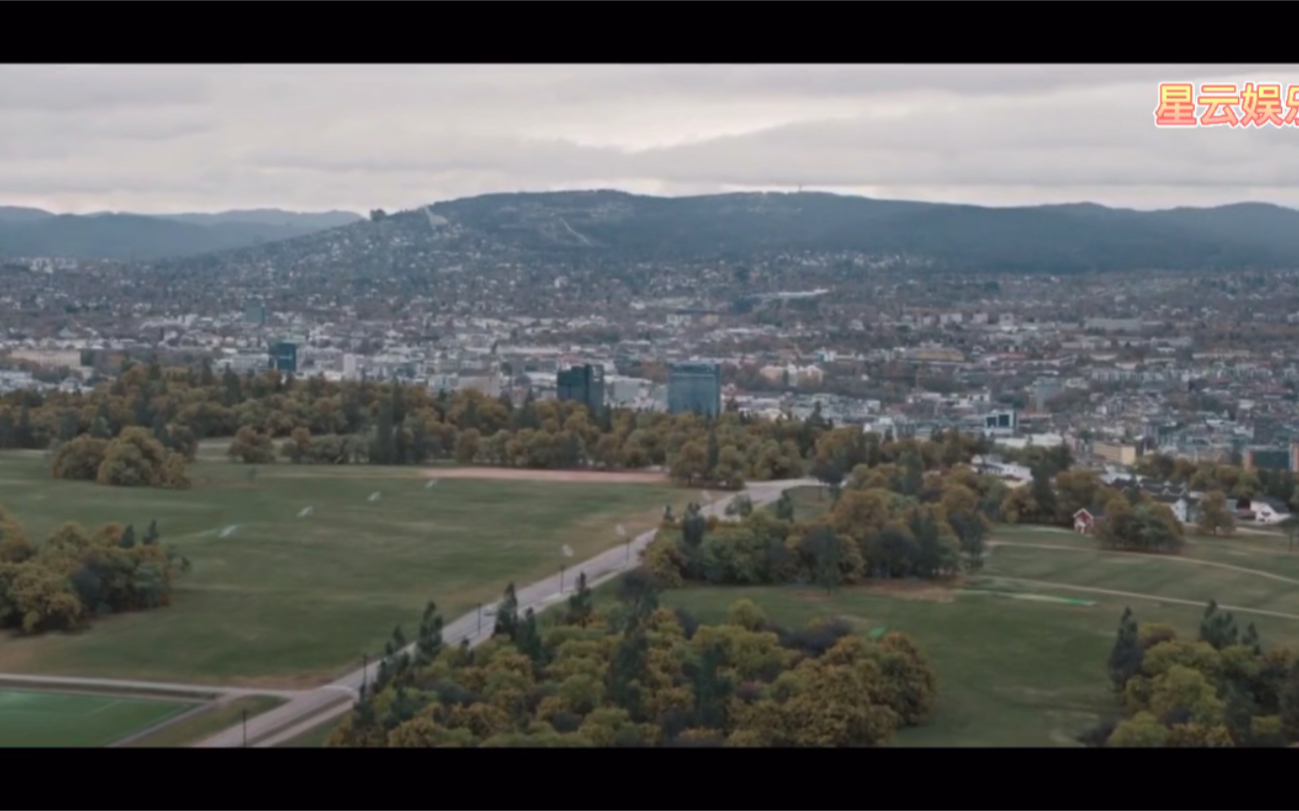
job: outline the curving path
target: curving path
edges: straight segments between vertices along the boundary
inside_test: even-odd
[[[1146,553],[1117,550],[1104,550],[1086,547],[1016,542],[1012,541],[988,541],[985,545],[989,551],[997,546],[1004,546],[1093,553],[1105,555],[1121,555],[1136,556],[1163,561],[1176,562],[1215,568],[1238,572],[1299,586],[1299,579],[1290,578],[1269,572],[1206,560],[1168,555],[1153,555]]]
[[[363,683],[376,677],[378,662],[320,688],[295,694],[286,705],[247,720],[247,739],[254,747],[271,747],[292,739],[309,730],[349,712]],[[639,554],[652,540],[657,530],[650,530],[631,540],[630,553],[626,545],[620,545],[579,564],[568,567],[561,593],[561,576],[557,574],[541,581],[516,590],[520,614],[530,607],[538,613],[565,599],[575,584],[577,573],[584,572],[591,588],[639,565]],[[447,624],[442,633],[447,645],[457,645],[465,638],[474,646],[491,636],[492,620],[484,618],[479,632],[480,620],[476,611]],[[769,482],[754,482],[744,491],[756,505],[774,502],[786,488],[808,486],[824,486],[814,478]],[[244,730],[241,723],[194,745],[203,748],[240,747],[244,745]],[[706,505],[703,510],[706,515],[723,515],[725,506],[739,494],[733,494]]]

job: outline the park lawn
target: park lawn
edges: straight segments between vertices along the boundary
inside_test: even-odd
[[[212,704],[193,714],[175,721],[130,742],[128,747],[151,748],[186,747],[241,723],[246,712],[249,719],[282,705],[286,700],[273,696],[243,696],[227,703]]]
[[[179,579],[170,608],[100,619],[85,633],[5,638],[0,646],[0,671],[290,687],[315,685],[353,668],[363,653],[376,654],[400,622],[411,632],[427,599],[435,600],[448,621],[498,595],[509,581],[528,583],[620,543],[615,528],[621,522],[630,535],[657,526],[666,502],[681,510],[692,493],[664,485],[565,483],[445,479],[430,487],[417,469],[262,465],[251,480],[248,467],[227,462],[199,462],[189,466],[194,488],[184,491],[117,488],[51,479],[41,454],[0,454],[0,502],[38,539],[69,519],[92,527],[111,521],[134,524],[138,532],[156,518],[164,543],[173,543],[192,561],[193,571]],[[560,555],[565,543],[573,548],[572,561]]]
[[[833,505],[833,500],[826,488],[818,487],[795,487],[787,490],[794,505],[794,519],[800,522],[813,521],[827,513]],[[765,508],[774,513],[775,509],[774,501]]]
[[[946,600],[912,599],[866,587],[844,587],[829,595],[819,590],[790,587],[692,587],[664,592],[659,599],[665,607],[688,609],[704,622],[723,621],[730,605],[740,599],[752,599],[772,620],[793,628],[818,618],[843,617],[865,634],[880,626],[911,635],[929,659],[939,679],[939,703],[929,724],[900,731],[893,746],[1027,747],[1075,746],[1075,737],[1104,716],[1117,712],[1108,684],[1106,662],[1125,601],[1100,595],[1054,592],[1059,597],[1081,597],[1098,602],[1095,606],[1063,605],[965,593],[948,594]],[[1167,623],[1185,634],[1195,634],[1202,611],[1197,607],[1142,602],[1131,605],[1140,622]],[[1263,617],[1254,619],[1265,643],[1294,644],[1299,641],[1299,623]]]
[[[705,621],[721,621],[732,603],[744,597],[758,603],[772,620],[791,627],[829,616],[849,619],[863,634],[881,626],[911,635],[930,659],[940,682],[940,703],[929,725],[901,731],[895,746],[1070,746],[1076,735],[1116,708],[1107,688],[1106,662],[1123,609],[1130,606],[1141,623],[1166,623],[1188,637],[1196,634],[1205,603],[1214,598],[1221,604],[1296,614],[1296,619],[1237,613],[1239,626],[1254,622],[1265,645],[1299,646],[1299,590],[1292,584],[1265,577],[1294,562],[1284,543],[1244,536],[1228,539],[1193,539],[1185,556],[1099,553],[1092,538],[1049,528],[996,526],[989,538],[1009,543],[992,549],[981,575],[953,588],[899,588],[897,583],[838,588],[833,594],[807,587],[689,587],[662,593],[664,606],[686,608]],[[1070,605],[1010,598],[974,588],[1086,601],[1093,605]],[[1067,586],[1108,589],[1146,596],[1132,597],[1074,590]],[[1194,561],[1225,562],[1254,571],[1239,571],[1203,565]],[[1195,606],[1161,602],[1161,597],[1195,601]],[[1014,543],[1062,547],[1054,549],[1018,546]]]
[[[0,747],[101,747],[110,745],[136,731],[160,723],[193,707],[191,703],[124,697],[14,690],[0,690]]]
[[[322,748],[326,740],[340,724],[342,719],[334,718],[308,730],[297,736],[277,745],[275,748]]]
[[[1242,569],[1231,569],[1213,564],[1218,562],[1192,556],[1172,556],[1103,552],[1093,546],[1075,545],[1062,549],[1047,549],[1008,545],[995,547],[987,557],[982,574],[988,577],[1024,579],[1097,589],[1107,589],[1205,603],[1213,599],[1222,604],[1299,615],[1299,581],[1268,577],[1275,573],[1265,557],[1260,555],[1252,569],[1238,562],[1231,564]],[[1241,614],[1242,620],[1254,621],[1257,615]],[[1076,591],[1073,596],[1093,597]]]

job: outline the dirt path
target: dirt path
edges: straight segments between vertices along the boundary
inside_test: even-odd
[[[1000,577],[989,575],[991,579],[1046,588],[1052,588],[1151,601],[1158,603],[1190,606],[1203,608],[1206,603],[1202,601],[1166,597],[1100,588],[1070,585],[1047,581],[1043,581],[1020,578]],[[1227,605],[1219,605],[1219,608],[1236,613],[1245,613],[1294,620],[1299,620],[1299,614],[1281,612]]]
[[[1162,555],[1157,556],[1136,552],[1101,550],[1083,547],[1044,544],[1024,543],[1009,541],[989,541],[986,545],[989,550],[998,546],[1014,546],[1040,549],[1085,552],[1106,555],[1119,555],[1143,557],[1172,562],[1176,562],[1217,568],[1251,575],[1299,586],[1299,580],[1263,571],[1222,563],[1192,558]]]

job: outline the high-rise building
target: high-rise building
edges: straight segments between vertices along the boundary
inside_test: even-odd
[[[270,346],[270,368],[285,372],[293,373],[297,371],[297,344],[290,342],[282,341]]]
[[[264,305],[260,303],[256,303],[248,306],[246,310],[244,319],[246,323],[258,326],[264,326],[266,322],[266,313]]]
[[[705,362],[684,362],[673,364],[669,370],[668,393],[668,409],[670,413],[697,413],[716,417],[721,413],[721,374],[719,365]]]
[[[1291,468],[1292,449],[1277,447],[1247,447],[1242,454],[1242,462],[1246,470],[1254,471],[1261,470],[1287,470]]]
[[[582,366],[576,366],[557,372],[557,389],[558,399],[566,401],[574,401],[582,403],[593,417],[602,415],[605,405],[604,366],[587,364]]]

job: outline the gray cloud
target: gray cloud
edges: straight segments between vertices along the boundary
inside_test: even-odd
[[[1140,207],[1213,204],[1249,199],[1299,206],[1299,129],[1167,131],[1153,126],[1159,80],[1299,82],[1297,66],[238,66],[0,67],[0,203],[40,205],[58,210],[205,210],[272,205],[304,209],[402,207],[492,191],[603,187],[671,194],[804,186],[881,196],[1002,204],[1087,200]]]

